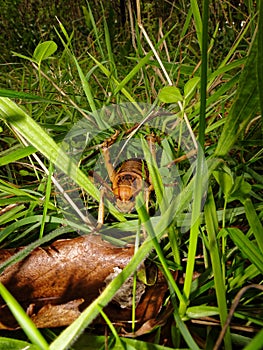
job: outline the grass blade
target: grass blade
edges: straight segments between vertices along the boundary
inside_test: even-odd
[[[89,55],[94,61],[105,75],[106,76],[117,86],[117,89],[120,85],[120,84],[117,79],[113,77],[110,71],[101,63],[94,57],[90,54]],[[123,94],[130,102],[134,103],[136,102],[135,100],[128,91],[128,90],[123,87],[120,89]],[[114,91],[114,96],[116,93],[116,91]]]
[[[4,286],[1,282],[0,284],[0,293],[2,297],[5,301],[11,311],[19,324],[26,334],[33,344],[37,345],[39,348],[44,350],[49,348],[48,344],[34,324],[33,322],[26,313],[20,305],[13,297]]]
[[[222,328],[225,323],[228,315],[227,312],[226,291],[226,287],[224,281],[223,273],[221,268],[221,264],[218,244],[217,243],[216,233],[218,230],[218,225],[217,221],[216,208],[212,192],[210,187],[208,192],[208,196],[207,201],[204,208],[206,224],[209,244],[212,267],[213,271],[214,281],[216,293],[221,324]],[[225,335],[224,341],[226,349],[231,349],[231,341],[229,327]]]
[[[0,349],[3,350],[7,349],[18,350],[24,349],[29,350],[39,350],[39,347],[35,345],[29,343],[25,341],[13,339],[12,338],[0,337]]]
[[[262,237],[263,227],[250,198],[246,198],[243,202],[245,209],[247,219],[252,230],[255,238],[260,249],[262,254],[263,254],[263,241]]]
[[[203,12],[202,31],[202,35],[201,58],[202,63],[201,66],[201,79],[200,96],[200,107],[199,128],[199,134],[198,139],[200,146],[204,149],[206,117],[207,83],[207,76],[208,62],[207,58],[208,42],[208,15],[209,1],[205,0],[203,3]]]
[[[245,350],[260,350],[262,349],[263,339],[263,329],[260,330],[252,340],[244,349]]]
[[[240,250],[250,261],[253,264],[258,268],[262,275],[263,273],[263,254],[260,253],[255,245],[246,237],[242,231],[237,228],[227,228],[222,230],[224,234],[224,231],[229,234],[234,243],[238,246]]]
[[[0,98],[0,117],[14,128],[30,143],[48,159],[59,167],[64,172],[76,178],[79,177],[79,180],[84,177],[87,182],[87,192],[96,199],[99,200],[100,197],[98,191],[89,179],[73,164],[66,154],[62,153],[60,148],[50,136],[29,116],[12,101],[6,98]]]
[[[42,102],[56,104],[63,104],[63,102],[49,99],[36,95],[30,93],[26,93],[21,91],[16,91],[5,89],[0,89],[0,96],[2,97],[6,97],[10,98],[28,100]]]
[[[36,149],[32,146],[28,146],[21,148],[14,150],[13,150],[7,154],[2,156],[0,159],[0,166],[6,165],[10,163],[14,162],[30,155],[35,152],[36,152]]]
[[[197,37],[200,49],[202,50],[202,22],[201,15],[199,10],[198,3],[196,0],[192,0],[190,1],[193,15],[195,23]]]
[[[45,197],[44,201],[43,210],[43,216],[40,229],[39,237],[41,238],[43,237],[45,225],[48,208],[48,205],[50,198],[52,186],[52,178],[53,168],[52,163],[50,163],[48,171],[49,171],[47,180],[46,185]]]

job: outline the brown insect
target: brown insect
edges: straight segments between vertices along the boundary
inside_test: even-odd
[[[119,211],[125,213],[129,213],[133,211],[135,206],[135,198],[142,190],[147,207],[148,205],[150,193],[153,189],[151,179],[147,165],[145,161],[140,159],[134,158],[126,160],[115,169],[110,158],[109,147],[117,138],[120,132],[116,131],[112,138],[106,140],[101,146],[107,172],[112,185],[111,187],[106,184],[104,180],[97,175],[93,174],[94,178],[98,180],[103,186],[102,198],[104,194],[108,197],[111,192],[114,196],[115,204]],[[99,211],[99,216],[98,221],[99,225],[103,223],[104,213],[104,209],[103,200],[101,200]],[[146,137],[151,151],[154,149],[151,144],[153,140],[151,137]]]
[[[118,209],[122,212],[129,213],[134,209],[135,203],[135,197],[140,193],[138,192],[143,191],[145,199],[148,200],[149,195],[153,188],[150,178],[149,173],[147,166],[145,162],[139,159],[130,159],[125,161],[115,170],[110,162],[107,162],[106,165],[109,176],[112,183],[112,191],[115,197],[116,201],[116,205]],[[109,157],[104,154],[105,158]]]

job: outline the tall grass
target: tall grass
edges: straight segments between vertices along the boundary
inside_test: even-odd
[[[191,5],[183,16],[181,33],[177,26],[161,27],[164,33],[160,38],[146,20],[144,9],[136,8],[142,19],[135,28],[132,39],[137,49],[125,59],[119,56],[113,43],[105,12],[100,23],[88,5],[84,10],[89,19],[93,40],[88,51],[77,57],[71,45],[72,38],[61,21],[56,29],[57,37],[64,50],[58,54],[52,42],[42,43],[23,64],[23,74],[19,78],[29,93],[13,89],[0,89],[0,116],[2,120],[0,206],[6,209],[0,217],[2,247],[28,245],[26,249],[0,267],[2,271],[6,266],[22,259],[35,247],[63,234],[77,230],[86,233],[92,232],[94,221],[87,220],[79,208],[75,208],[81,221],[64,220],[60,207],[53,196],[51,182],[59,188],[52,166],[67,175],[68,179],[85,191],[88,205],[96,217],[101,194],[86,174],[97,160],[96,150],[103,141],[114,134],[114,113],[108,115],[98,112],[103,107],[128,102],[133,103],[135,114],[141,115],[137,136],[141,138],[143,152],[150,165],[149,170],[156,193],[154,206],[160,207],[160,213],[151,218],[138,197],[137,214],[129,216],[118,212],[114,205],[108,203],[108,212],[101,233],[112,242],[122,245],[127,241],[107,236],[112,228],[135,236],[142,228],[148,235],[126,267],[83,312],[80,317],[51,340],[49,332],[43,332],[50,343],[50,349],[81,348],[81,339],[88,340],[95,347],[102,337],[85,331],[130,275],[135,272],[139,264],[153,251],[169,286],[169,298],[174,310],[168,326],[159,326],[159,332],[169,332],[168,346],[181,349],[187,347],[193,349],[203,348],[212,349],[226,321],[232,303],[238,291],[249,283],[262,284],[263,261],[262,248],[262,181],[260,175],[262,160],[261,122],[259,116],[262,106],[261,65],[255,65],[262,55],[262,8],[259,1],[259,15],[244,16],[244,26],[237,32],[229,49],[218,63],[217,56],[222,28],[221,16],[229,16],[222,8],[216,9],[205,0],[201,9],[197,1],[192,0]],[[234,314],[232,322],[224,333],[224,349],[230,349],[238,344],[259,344],[262,333],[255,334],[263,324],[263,313],[253,314],[252,308],[262,307],[261,296],[255,289],[245,294]],[[157,118],[163,130],[179,119],[183,126],[177,134],[173,127],[160,145],[167,158],[155,163],[143,138],[148,131],[142,121],[145,116],[140,102],[149,102],[154,106],[165,106],[167,113]],[[83,117],[90,129],[96,131],[91,147],[84,156],[88,159],[87,163],[76,165],[61,145],[66,135]],[[167,164],[176,158],[181,180],[179,193],[170,199],[163,174]],[[139,340],[122,338],[112,328],[112,321],[105,316],[113,335],[112,348],[136,348]],[[187,130],[195,161],[189,166],[182,140]],[[41,348],[46,348],[46,343],[32,325],[30,341]],[[26,334],[30,328],[26,315],[20,310],[18,317]],[[0,338],[0,344],[15,346],[17,340],[10,338]],[[210,20],[217,9],[218,21],[211,27]],[[11,296],[8,301],[12,309],[19,309]],[[125,132],[130,126],[122,124],[121,136],[126,137]],[[177,268],[180,277],[175,281],[172,272]],[[149,346],[146,341],[139,344],[142,349]],[[163,192],[169,199],[168,205],[163,199]],[[8,297],[1,286],[2,298]],[[65,191],[59,189],[68,201]],[[157,340],[154,348],[159,348]]]

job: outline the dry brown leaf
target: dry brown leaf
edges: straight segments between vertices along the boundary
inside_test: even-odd
[[[38,327],[52,327],[65,326],[71,323],[79,316],[80,312],[94,300],[105,286],[108,277],[121,270],[127,265],[134,253],[134,247],[117,248],[94,234],[73,239],[59,240],[44,248],[37,248],[23,260],[5,269],[0,276],[0,280],[24,308]],[[162,307],[163,299],[167,289],[167,285],[163,276],[159,271],[156,283],[152,286],[141,289],[140,300],[136,309],[136,317],[138,325],[156,317]],[[131,320],[131,309],[124,304],[120,305],[116,300],[104,308],[113,322],[126,322]],[[0,299],[0,329],[16,329],[18,326],[4,302]],[[0,250],[0,263],[4,261],[18,250]],[[100,317],[95,322],[100,322]]]
[[[48,327],[48,326],[52,321],[52,327],[60,327],[65,326],[71,323],[80,315],[79,306],[84,302],[83,298],[78,300],[74,300],[69,302],[65,304],[57,305],[53,305],[49,304],[42,307],[37,313],[30,316],[33,321],[38,328]]]

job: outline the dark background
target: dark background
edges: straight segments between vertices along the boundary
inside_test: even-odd
[[[61,21],[69,33],[75,32],[72,42],[76,56],[89,47],[89,37],[93,33],[87,9],[89,4],[98,27],[102,21],[103,10],[105,12],[113,44],[113,50],[117,50],[122,54],[128,54],[133,50],[131,42],[130,27],[130,20],[127,8],[127,0],[103,1],[95,0],[91,1],[79,0],[0,0],[0,62],[2,70],[11,63],[19,60],[12,55],[12,51],[25,55],[31,56],[38,43],[47,40],[55,40],[59,46],[59,40],[53,27],[60,28],[56,17]],[[217,23],[220,23],[221,36],[217,36],[217,46],[220,53],[220,46],[225,47],[231,45],[239,30],[241,23],[252,9],[248,8],[247,0],[235,1],[227,1],[210,2],[210,15],[211,37]],[[169,30],[174,24],[178,24],[178,39],[190,4],[190,0],[169,1],[163,0],[141,0],[141,7],[143,23],[148,33],[158,33],[159,19],[161,17],[165,30]],[[131,0],[131,5],[135,14],[135,1]],[[171,37],[171,39],[176,41],[177,37]],[[200,0],[200,9],[203,2]]]

